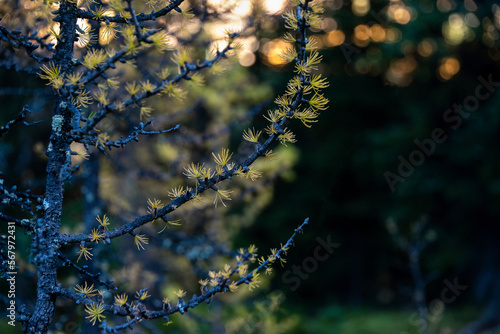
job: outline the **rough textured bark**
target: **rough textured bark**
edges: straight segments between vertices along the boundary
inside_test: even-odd
[[[34,260],[38,270],[37,299],[34,311],[25,328],[25,333],[47,333],[50,325],[53,321],[55,310],[55,297],[52,292],[57,283],[57,251],[60,245],[58,241],[63,199],[64,183],[63,174],[69,152],[69,142],[66,134],[70,131],[71,115],[68,109],[69,97],[62,94],[56,96],[52,123],[52,127],[49,145],[46,153],[48,157],[47,170],[46,191],[44,203],[44,213],[42,221],[38,224],[35,236],[38,247],[38,252]],[[74,15],[76,8],[74,4],[67,2],[61,2],[59,12],[56,20],[60,22],[62,35],[57,44],[53,60],[56,66],[60,65],[63,72],[68,71],[71,65],[71,60],[73,56],[73,46],[76,35],[76,19]]]

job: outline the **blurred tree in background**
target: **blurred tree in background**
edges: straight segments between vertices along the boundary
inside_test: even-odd
[[[322,70],[329,74],[332,85],[326,94],[332,101],[332,108],[311,131],[304,129],[298,130],[300,159],[291,174],[305,181],[299,185],[280,179],[272,205],[300,208],[304,212],[312,209],[311,220],[322,222],[312,227],[317,232],[304,237],[311,242],[297,246],[304,251],[292,255],[295,264],[314,255],[316,235],[329,235],[341,246],[288,297],[296,302],[300,318],[297,332],[346,333],[424,333],[417,320],[410,317],[416,309],[412,296],[414,284],[408,259],[393,242],[385,226],[390,217],[397,222],[403,234],[409,236],[411,228],[423,216],[427,217],[428,237],[435,240],[421,253],[420,261],[427,281],[426,296],[428,306],[448,287],[443,281],[456,279],[467,288],[455,301],[434,312],[432,332],[479,332],[471,324],[492,329],[498,328],[499,265],[497,260],[499,233],[498,191],[499,161],[497,152],[499,95],[499,49],[500,7],[493,1],[326,1],[323,27],[314,36],[325,49],[325,61]],[[273,223],[293,216],[289,211],[266,210],[259,218],[257,229],[245,235],[249,239],[256,235],[274,235],[282,229]],[[259,54],[263,63],[276,71],[274,89],[287,75],[279,65],[273,65],[265,46],[280,42],[274,34],[263,32],[265,38]],[[442,129],[439,143],[426,145],[429,155],[415,141],[428,143],[436,129]],[[402,177],[391,187],[387,180],[387,171],[399,177],[401,161],[411,163],[414,167],[401,167]],[[283,281],[280,276],[273,285],[276,289]],[[291,199],[278,195],[294,193]],[[271,77],[263,71],[262,78]]]
[[[332,106],[311,129],[291,126],[299,141],[280,148],[275,164],[259,166],[266,178],[232,195],[233,201],[228,209],[205,212],[195,207],[180,213],[181,227],[171,226],[154,238],[155,230],[145,231],[151,238],[147,249],[158,255],[145,258],[126,243],[93,256],[96,264],[109,270],[130,294],[146,285],[170,295],[202,271],[225,262],[199,262],[200,252],[221,254],[256,241],[260,249],[276,248],[276,240],[288,239],[289,225],[297,223],[297,217],[311,216],[311,225],[285,263],[268,281],[264,281],[257,303],[246,292],[223,297],[228,309],[214,301],[207,310],[199,310],[178,318],[163,331],[188,333],[232,331],[271,333],[461,333],[498,332],[500,307],[499,263],[499,159],[496,148],[498,140],[500,8],[495,1],[455,0],[404,1],[326,0],[322,23],[311,35],[325,57],[319,69],[333,84],[324,91]],[[179,183],[179,175],[190,161],[201,161],[217,148],[227,147],[243,156],[249,148],[240,145],[241,132],[248,127],[262,128],[267,121],[261,116],[293,75],[293,66],[283,64],[280,54],[291,46],[281,38],[285,32],[283,14],[289,9],[287,1],[209,1],[189,1],[195,17],[188,22],[180,15],[169,17],[169,33],[176,47],[192,43],[199,58],[212,40],[222,38],[225,27],[243,31],[237,56],[220,66],[227,71],[218,75],[207,74],[205,85],[189,87],[185,100],[168,99],[170,113],[164,112],[165,100],[149,105],[156,129],[181,124],[180,130],[158,137],[148,137],[123,149],[90,156],[68,187],[62,221],[74,231],[84,231],[96,225],[95,215],[125,213],[123,223],[131,219],[136,207],[145,207],[145,198],[168,198],[168,191]],[[0,145],[5,180],[42,194],[47,130],[36,124],[29,127],[30,137],[14,130]],[[26,103],[33,107],[29,121],[42,120],[50,106],[50,89],[11,69],[2,71],[0,92],[5,102],[1,125],[15,117]],[[395,223],[402,238],[408,241],[423,216],[427,223],[421,237],[429,244],[418,255],[418,264],[425,279],[423,293],[428,316],[424,326],[418,308],[415,278],[411,269],[411,259],[390,233]],[[63,332],[82,331],[83,306],[66,308],[57,329]],[[139,107],[128,125],[107,125],[116,138],[131,131],[141,118]],[[315,249],[328,239],[340,246],[320,262]],[[22,12],[32,8],[22,2],[4,3],[2,24],[14,8]],[[100,199],[81,199],[80,190],[97,187]],[[67,285],[79,283],[70,269],[61,272]],[[192,273],[164,281],[165,273],[184,272],[189,267]],[[196,243],[183,244],[184,234],[201,237]],[[32,278],[17,277],[19,286],[32,284]],[[120,272],[123,263],[130,263],[133,272]],[[465,288],[450,295],[454,282]],[[139,68],[154,77],[157,68]],[[126,72],[127,80],[138,80],[133,71]],[[206,251],[216,242],[227,247]],[[85,175],[85,170],[98,169],[99,173]]]

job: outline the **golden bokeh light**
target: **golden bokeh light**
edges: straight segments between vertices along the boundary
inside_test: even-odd
[[[345,33],[340,30],[335,30],[326,34],[325,43],[327,46],[332,47],[338,46],[343,44],[345,40]]]
[[[355,27],[354,31],[353,40],[356,45],[362,47],[366,46],[369,44],[370,36],[370,28],[366,25],[362,24]]]
[[[448,80],[450,79],[460,71],[460,63],[458,59],[454,57],[448,57],[441,60],[441,64],[438,69],[438,73],[440,77],[444,80]]]
[[[80,143],[73,142],[72,144],[71,142],[71,151],[79,153],[80,154],[72,155],[71,156],[71,161],[76,164],[80,164],[83,163],[84,159],[84,154],[87,152],[84,145]]]
[[[386,79],[390,82],[398,86],[404,87],[409,85],[412,82],[413,78],[411,74],[417,67],[417,61],[413,57],[407,56],[400,59],[392,60],[390,64],[389,68],[386,73]]]
[[[386,30],[381,25],[377,24],[376,24],[370,27],[370,38],[375,42],[382,42],[385,40],[386,34]]]
[[[396,60],[391,62],[391,67],[392,67],[397,71],[404,74],[408,74],[412,72],[416,69],[417,65],[417,61],[412,57],[408,56],[401,59]]]
[[[233,0],[227,1],[229,0],[207,0],[207,5],[208,5],[215,8],[218,11],[225,11],[235,8],[237,1]]]
[[[268,14],[276,14],[282,11],[287,5],[287,0],[265,0],[263,3],[264,8]]]
[[[386,30],[386,37],[384,42],[389,44],[393,43],[398,42],[401,40],[402,36],[402,34],[400,30],[392,27]]]
[[[232,10],[232,14],[233,13],[241,17],[247,17],[251,15],[252,13],[253,8],[252,1],[250,0],[240,0],[235,6]]]
[[[209,48],[208,46],[208,50],[210,50],[210,52],[215,54],[216,51],[219,51],[223,49],[226,45],[225,41],[221,40],[215,40],[211,42]],[[179,47],[180,47],[178,40],[176,46]],[[170,40],[170,44],[172,44]]]
[[[248,37],[240,37],[238,40],[238,41],[242,46],[242,48],[254,52],[258,50],[260,44],[258,39],[254,36],[250,36]]]
[[[352,12],[357,16],[363,16],[367,14],[370,10],[370,1],[368,0],[353,0],[351,8],[352,8]]]
[[[234,32],[240,32],[243,28],[243,20],[240,18],[234,18],[234,19],[223,21],[225,22],[210,22],[204,23],[203,29],[208,33],[211,38],[215,40],[219,39],[223,39],[227,37],[227,31]]]
[[[106,32],[106,28],[102,26],[99,29],[99,41],[98,41],[100,45],[106,45],[110,43],[114,38],[115,37],[111,34]]]
[[[185,28],[188,33],[193,35],[199,32],[199,31],[202,27],[203,24],[202,24],[201,20],[197,19],[198,18],[193,18],[192,20],[191,18],[187,24],[185,24]]]
[[[329,32],[334,30],[337,29],[338,25],[336,20],[330,17],[327,17],[322,20],[322,28],[325,32]]]
[[[448,21],[443,23],[442,28],[442,33],[446,40],[448,44],[453,45],[459,45],[465,40],[473,36],[474,34],[472,30],[465,24],[464,16],[460,14],[454,13],[449,16]]]
[[[389,18],[400,24],[404,25],[408,23],[409,23],[412,18],[412,16],[410,12],[410,8],[405,6],[402,2],[398,1],[395,1],[390,4],[387,10],[387,14]]]
[[[36,4],[36,2],[34,1],[24,1],[23,4],[24,9],[29,10],[31,10],[35,8]]]
[[[281,55],[287,48],[293,48],[293,45],[284,41],[281,39],[274,39],[267,42],[262,46],[261,51],[265,57],[265,61],[270,64],[275,66],[280,65],[284,64],[283,58],[282,60]]]
[[[114,23],[110,23],[107,26],[105,22],[101,22],[98,35],[98,41],[100,45],[106,45],[113,41],[114,38],[116,33],[116,26]],[[116,15],[116,12],[110,9],[106,9],[105,13],[107,14],[104,14],[108,16],[112,16]]]
[[[238,53],[238,58],[239,62],[242,66],[247,67],[251,66],[255,63],[256,59],[256,57],[254,53],[252,51],[248,50],[244,50]]]
[[[178,39],[174,36],[169,36],[169,45],[173,48],[175,48],[179,46],[179,44],[180,44]]]
[[[37,35],[40,37],[44,36],[47,34],[51,34],[49,38],[47,39],[47,43],[52,43],[55,47],[57,44],[57,40],[55,36],[60,34],[60,24],[59,22],[55,22],[51,27],[43,27],[39,30]]]
[[[77,20],[77,24],[80,30],[83,31],[87,31],[91,32],[91,26],[87,19],[83,19],[79,18]],[[83,48],[87,46],[89,41],[88,40],[86,44],[85,42],[85,38],[79,38],[75,45],[79,47],[79,48]],[[80,35],[84,35],[82,34],[80,33]]]
[[[323,35],[313,35],[309,38],[310,40],[312,45],[314,45],[319,49],[320,49],[324,48],[325,44],[323,40]]]
[[[421,41],[418,45],[417,49],[420,56],[424,57],[428,57],[432,55],[437,49],[437,44],[433,39],[429,38],[425,38],[425,39]]]
[[[410,21],[411,17],[410,13],[406,8],[400,7],[401,8],[397,8],[394,12],[394,18],[397,23],[402,24],[406,24]]]
[[[239,41],[241,45],[241,49],[238,53],[238,57],[239,63],[243,66],[247,67],[251,66],[255,63],[256,59],[255,53],[258,49],[260,44],[258,40],[255,36],[250,36],[248,37],[240,38]]]

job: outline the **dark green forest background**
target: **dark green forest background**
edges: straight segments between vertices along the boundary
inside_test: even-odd
[[[298,133],[300,156],[294,170],[293,182],[279,180],[272,205],[257,219],[258,224],[246,230],[245,238],[262,237],[271,245],[274,235],[286,236],[282,226],[276,222],[293,221],[302,216],[311,216],[311,227],[292,253],[289,263],[299,263],[314,252],[316,236],[328,236],[341,245],[296,291],[286,296],[296,304],[295,311],[313,328],[319,332],[362,333],[381,333],[418,332],[419,325],[409,326],[408,315],[414,311],[410,293],[413,284],[407,258],[397,248],[386,228],[387,219],[393,218],[406,236],[414,223],[425,216],[432,241],[422,254],[421,264],[430,281],[427,287],[427,302],[441,298],[445,278],[469,286],[463,294],[445,308],[442,322],[434,330],[439,333],[454,333],[471,321],[480,319],[490,312],[498,327],[499,301],[499,190],[500,162],[498,153],[500,98],[497,88],[475,108],[470,96],[475,96],[479,77],[500,81],[498,39],[499,7],[493,2],[478,3],[475,12],[481,23],[477,28],[469,28],[474,35],[455,45],[443,38],[443,27],[454,13],[464,16],[471,12],[462,1],[450,2],[451,10],[439,10],[435,1],[407,1],[407,5],[417,13],[417,18],[404,25],[388,24],[401,30],[401,40],[390,44],[370,42],[366,47],[359,47],[354,43],[325,49],[325,70],[332,84],[326,95],[332,100],[330,109],[322,114],[320,122],[311,129],[300,129]],[[441,128],[448,139],[435,144],[435,151],[402,182],[396,182],[393,193],[384,176],[387,171],[397,174],[401,155],[407,162],[411,153],[420,148],[414,142],[432,138],[433,130]],[[370,12],[361,17],[355,16],[348,3],[337,10],[327,11],[349,37],[358,25],[377,21],[377,15]],[[397,61],[406,58],[416,61],[408,83],[392,82],[386,78]],[[439,74],[443,59],[452,57],[460,61],[460,70],[448,81]],[[277,92],[288,74],[270,73],[257,64],[261,78],[271,81]],[[471,106],[465,116],[455,112],[447,114],[453,121],[444,119],[447,110],[465,102]],[[425,58],[419,51],[425,39],[435,44],[435,51]],[[484,27],[497,20],[495,31],[497,37],[490,41]],[[383,1],[371,1],[371,11],[377,13],[388,4]],[[275,280],[273,287],[282,288],[283,280]]]
[[[324,91],[330,106],[310,129],[294,124],[289,127],[296,133],[298,141],[286,150],[293,165],[282,167],[283,173],[272,180],[274,187],[263,209],[239,230],[230,245],[235,248],[254,243],[263,250],[275,247],[289,237],[291,231],[307,216],[310,223],[291,249],[285,267],[278,266],[269,282],[246,302],[247,310],[231,309],[226,316],[256,315],[251,332],[318,333],[422,333],[413,299],[414,283],[407,254],[399,246],[386,228],[390,222],[396,222],[403,237],[409,237],[416,222],[427,221],[421,238],[430,243],[420,254],[420,267],[426,279],[425,294],[431,317],[431,333],[457,333],[473,322],[488,323],[492,334],[500,325],[500,155],[498,146],[500,142],[500,8],[495,1],[346,1],[325,1],[325,24],[312,35],[320,44],[324,58],[320,70],[332,84]],[[241,112],[282,93],[294,68],[276,64],[265,45],[285,33],[281,16],[261,13],[255,23],[259,47],[253,51],[256,60],[234,68],[235,74],[213,83],[222,88],[225,82],[237,82],[236,89],[246,92],[246,100],[234,103]],[[46,133],[35,127],[18,129],[18,134],[0,140],[0,166],[7,180],[21,181],[43,191],[41,155],[37,143]],[[1,123],[12,118],[29,98],[38,101],[30,120],[44,119],[50,125],[49,117],[41,115],[50,105],[41,80],[29,80],[28,76],[4,69],[0,71]],[[292,264],[301,267],[310,265],[319,243],[318,237],[339,244],[332,253],[296,285],[290,281]],[[66,221],[77,221],[84,213],[77,183],[67,189]],[[250,126],[260,127],[265,122],[258,114],[253,121],[236,124],[230,131],[231,150],[239,146],[242,131]],[[285,300],[273,311],[253,302],[266,300],[271,291],[283,293]],[[451,302],[443,302],[443,290],[454,280],[467,287]],[[234,202],[222,217],[235,224],[245,204]],[[415,141],[429,143],[437,130],[440,134],[431,154],[425,154]],[[209,332],[203,327],[176,327],[174,318],[173,332]],[[215,94],[209,80],[200,94]],[[408,172],[408,161],[421,158],[417,165]],[[388,6],[395,6],[393,17],[387,14]],[[460,113],[453,109],[460,104],[465,106]],[[392,190],[387,177],[394,181]],[[477,98],[478,91],[487,98]]]

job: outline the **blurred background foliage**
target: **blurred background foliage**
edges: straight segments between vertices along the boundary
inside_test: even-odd
[[[494,331],[500,324],[499,201],[500,193],[499,116],[500,99],[499,86],[454,128],[444,117],[447,110],[475,95],[479,77],[500,81],[499,65],[500,7],[495,1],[420,0],[410,1],[326,0],[323,25],[311,34],[325,58],[319,70],[332,84],[325,92],[331,106],[310,129],[294,123],[289,126],[297,135],[298,143],[278,148],[275,162],[263,161],[258,164],[265,176],[257,181],[239,180],[231,185],[233,201],[214,210],[211,197],[196,205],[181,208],[168,220],[181,219],[181,227],[170,227],[158,235],[164,224],[159,222],[141,231],[151,239],[146,251],[138,252],[131,237],[98,250],[92,265],[106,269],[122,291],[132,296],[140,288],[149,287],[153,306],[160,307],[159,300],[180,288],[197,294],[197,281],[208,270],[221,268],[235,249],[255,243],[262,255],[285,240],[302,219],[310,216],[311,224],[289,252],[286,265],[264,280],[260,289],[225,295],[186,315],[172,317],[173,324],[163,328],[159,320],[140,329],[145,332],[194,333],[218,332],[293,333],[423,333],[414,317],[413,282],[407,255],[399,249],[385,226],[389,218],[395,219],[403,235],[408,237],[412,226],[423,216],[427,219],[425,239],[431,244],[421,253],[421,270],[429,278],[426,290],[427,303],[441,299],[446,280],[468,286],[456,299],[431,313],[431,333],[456,333],[472,322],[489,322]],[[293,75],[293,68],[282,64],[279,54],[289,45],[280,38],[285,31],[281,14],[288,8],[286,0],[252,1],[199,0],[186,2],[185,8],[193,8],[194,18],[187,22],[180,14],[165,19],[173,46],[191,45],[191,57],[201,59],[214,40],[222,39],[225,29],[243,30],[239,53],[204,75],[204,86],[184,85],[185,99],[162,97],[148,102],[156,129],[181,124],[179,132],[151,138],[90,158],[98,165],[73,158],[83,169],[67,187],[62,231],[75,233],[88,230],[97,214],[107,213],[115,227],[146,211],[146,198],[158,198],[167,203],[170,188],[188,184],[182,173],[189,162],[209,162],[212,152],[229,145],[236,161],[252,150],[241,141],[242,131],[249,127],[262,128],[265,120],[259,115],[272,106],[273,98],[284,91],[287,80]],[[0,119],[5,124],[28,102],[34,111],[31,120],[44,120],[44,124],[14,131],[0,142],[0,163],[6,182],[43,193],[46,140],[50,121],[50,90],[24,74],[2,69],[0,81],[3,108]],[[429,139],[436,128],[442,128],[448,139],[435,145],[435,151],[392,191],[385,176],[388,171],[397,174],[401,158],[407,160],[418,147],[414,141]],[[284,275],[294,265],[303,267],[319,244],[318,237],[341,245],[294,289]],[[148,67],[124,65],[117,73],[129,82],[146,73],[153,81],[156,69],[169,60],[148,52]],[[140,120],[140,110],[132,109],[101,126],[114,139],[127,132]],[[81,321],[82,307],[62,303],[58,332],[82,331]],[[15,1],[17,8],[8,1],[0,6],[4,24],[36,25],[40,22],[16,20],[16,11],[25,16],[31,1]],[[80,189],[89,177],[84,170],[98,171],[99,201],[89,209]],[[61,283],[70,286],[80,282],[69,269],[62,269]],[[21,251],[28,248],[29,239],[20,234]],[[18,284],[33,284],[33,278],[25,274]],[[28,272],[31,266],[27,261],[20,266]]]

